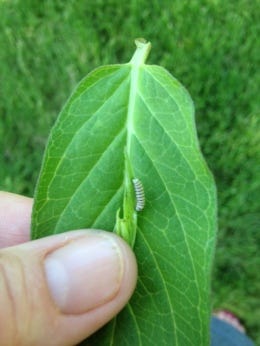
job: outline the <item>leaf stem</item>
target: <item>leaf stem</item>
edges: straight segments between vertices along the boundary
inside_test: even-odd
[[[136,47],[137,47],[135,52],[131,60],[130,59],[130,63],[136,66],[140,66],[140,65],[144,64],[148,56],[151,49],[151,43],[142,38],[139,38],[135,40]]]

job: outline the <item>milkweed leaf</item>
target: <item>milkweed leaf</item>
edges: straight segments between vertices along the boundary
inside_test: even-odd
[[[208,345],[210,310],[209,297],[211,268],[214,249],[216,226],[216,202],[214,181],[201,154],[195,128],[193,103],[185,88],[162,67],[144,64],[150,49],[150,44],[138,39],[136,52],[129,63],[99,67],[82,80],[67,102],[50,134],[35,195],[32,220],[32,239],[74,229],[96,228],[119,232],[134,248],[139,266],[139,276],[136,291],[128,304],[116,318],[82,344],[86,345],[146,346],[155,345],[170,345],[197,346]],[[142,182],[145,195],[145,208],[139,212],[135,211],[136,199],[134,187],[131,183],[136,178]]]

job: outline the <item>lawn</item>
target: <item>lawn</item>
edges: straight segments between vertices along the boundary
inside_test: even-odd
[[[260,344],[260,336],[256,334],[260,327],[260,307],[259,303],[260,281],[259,261],[260,195],[260,114],[258,101],[260,52],[259,40],[260,34],[259,14],[260,3],[256,1],[193,0],[157,1],[134,0],[123,3],[115,0],[64,1],[0,0],[0,96],[0,148],[2,154],[0,158],[0,189],[32,196],[40,166],[44,148],[49,131],[65,101],[81,78],[94,68],[102,64],[128,62],[134,50],[133,39],[142,36],[151,41],[153,46],[148,63],[159,64],[167,69],[187,87],[195,103],[197,129],[203,153],[215,177],[218,189],[219,213],[219,229],[212,285],[212,300],[214,309],[225,308],[233,312],[242,319],[250,336]]]

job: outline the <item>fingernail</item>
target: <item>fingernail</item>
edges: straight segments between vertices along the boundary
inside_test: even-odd
[[[50,293],[55,303],[61,311],[65,313],[76,314],[84,313],[113,299],[119,290],[123,273],[123,262],[122,253],[120,248],[112,237],[101,233],[99,234],[89,234],[82,238],[75,240],[61,248],[57,249],[46,257],[45,262],[45,268],[47,281]]]

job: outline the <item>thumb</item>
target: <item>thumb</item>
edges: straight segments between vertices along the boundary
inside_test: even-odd
[[[89,230],[83,230],[64,233],[0,250],[0,325],[1,345],[75,345],[93,333],[107,322],[120,311],[127,302],[133,292],[136,282],[137,271],[135,258],[131,250],[123,240],[110,232]]]

